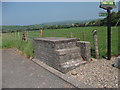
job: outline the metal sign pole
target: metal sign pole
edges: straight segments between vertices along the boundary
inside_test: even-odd
[[[111,58],[111,14],[110,13],[111,9],[116,8],[115,1],[116,0],[101,0],[100,3],[100,8],[102,8],[106,10],[107,10],[108,15],[107,16],[107,42],[108,40],[107,45],[107,59],[110,60]]]
[[[111,21],[110,8],[108,8],[107,11],[108,14],[107,19],[107,31],[108,39],[107,37],[108,41],[107,46],[108,47],[107,51],[108,49],[107,54],[107,59],[110,60],[111,58]]]

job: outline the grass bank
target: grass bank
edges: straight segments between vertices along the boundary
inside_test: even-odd
[[[29,42],[24,41],[20,40],[22,39],[16,38],[10,34],[5,34],[3,35],[2,36],[2,48],[16,48],[24,53],[22,54],[26,54],[27,57],[33,56],[31,57],[35,56],[33,54],[33,44],[32,43],[34,42],[28,41]]]

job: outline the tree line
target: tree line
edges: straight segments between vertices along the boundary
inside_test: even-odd
[[[103,18],[105,19],[100,19],[89,21],[91,22],[81,23],[75,23],[67,25],[43,25],[45,24],[38,25],[40,24],[36,25],[22,26],[2,26],[2,31],[3,33],[8,32],[25,31],[26,30],[30,31],[34,30],[35,32],[35,30],[46,29],[57,29],[68,28],[81,27],[96,26],[106,26],[107,24],[107,17]],[[120,22],[118,22],[120,18],[120,11],[118,12],[112,12],[111,15],[111,26],[115,26],[117,23],[117,21],[119,26],[120,24]]]

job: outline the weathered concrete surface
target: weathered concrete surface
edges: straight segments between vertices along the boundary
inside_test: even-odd
[[[47,70],[43,68],[40,66],[39,66],[33,62],[27,59],[26,59],[20,55],[16,54],[16,52],[14,50],[10,49],[8,50],[2,50],[2,88],[74,88],[74,86],[57,77],[57,76],[51,73]]]
[[[34,39],[34,46],[35,58],[38,59],[42,61],[48,65],[55,68],[56,69],[64,73],[65,73],[77,67],[82,64],[83,60],[81,56],[80,49],[80,48],[76,46],[78,39],[74,38],[70,38],[56,37],[49,37],[47,38],[38,38]]]
[[[80,50],[82,58],[86,61],[90,61],[90,53],[91,55],[90,50],[90,42],[82,41],[77,41],[77,45],[80,49],[81,51]]]

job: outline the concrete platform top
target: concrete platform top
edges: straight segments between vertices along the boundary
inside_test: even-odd
[[[89,43],[91,42],[85,41],[77,41],[77,43]]]
[[[73,40],[77,41],[79,39],[75,38],[71,38],[59,37],[46,37],[44,38],[35,38],[34,40],[46,41],[53,42],[68,41],[75,41]]]

